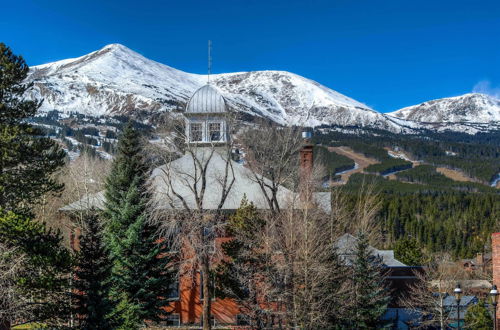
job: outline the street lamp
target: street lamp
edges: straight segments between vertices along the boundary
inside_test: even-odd
[[[458,285],[454,288],[454,293],[456,301],[457,307],[457,318],[456,316],[457,324],[457,329],[460,330],[460,302],[462,294],[462,290],[461,289],[460,284],[456,284]]]
[[[494,330],[497,330],[497,321],[496,314],[498,298],[499,293],[496,285],[493,285],[491,289],[489,294],[490,294],[491,301],[494,308],[493,320],[494,324]]]

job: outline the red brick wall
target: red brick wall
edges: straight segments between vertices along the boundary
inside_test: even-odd
[[[302,175],[310,175],[313,167],[313,145],[304,145],[302,149],[300,151],[300,170]]]
[[[492,264],[493,280],[493,284],[497,285],[498,288],[500,288],[500,232],[496,233],[493,233],[491,239],[492,237]],[[500,308],[497,308],[496,322],[498,322],[498,320],[500,316]]]

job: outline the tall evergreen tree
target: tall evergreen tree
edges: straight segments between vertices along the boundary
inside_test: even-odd
[[[356,255],[352,267],[351,282],[352,280],[352,304],[351,309],[352,313],[349,322],[349,327],[356,329],[373,329],[381,326],[381,318],[387,309],[390,298],[386,285],[380,258],[371,254],[367,238],[364,234],[360,234],[358,238],[358,243],[356,249]]]
[[[64,164],[65,154],[54,141],[44,137],[40,130],[29,124],[27,120],[35,115],[42,102],[26,100],[25,95],[32,87],[33,83],[25,83],[29,68],[22,57],[14,54],[11,49],[0,42],[0,243],[18,252],[24,256],[18,287],[27,303],[20,306],[29,316],[30,321],[56,322],[68,315],[66,308],[67,275],[71,267],[70,253],[62,246],[62,239],[59,232],[50,230],[44,225],[33,220],[33,207],[47,193],[59,192],[64,187],[54,179],[53,174]],[[0,319],[0,324],[7,323]]]
[[[73,311],[79,322],[79,329],[89,330],[93,329],[98,330],[112,329],[112,324],[110,316],[112,311],[112,303],[109,298],[111,266],[109,262],[108,255],[102,241],[101,228],[96,212],[91,212],[83,217],[83,229],[84,233],[80,238],[80,249],[77,253],[77,258],[75,276],[73,284]]]
[[[265,307],[260,304],[259,298],[265,294],[258,291],[264,288],[263,282],[268,270],[265,266],[269,264],[268,255],[262,251],[262,233],[265,223],[253,203],[249,202],[245,196],[236,212],[228,219],[227,232],[232,239],[222,244],[224,254],[230,258],[221,261],[216,270],[216,288],[218,297],[228,297],[236,300],[241,307],[241,313],[247,316],[249,324],[256,329],[261,329],[265,327],[267,321]]]
[[[63,247],[60,233],[47,229],[43,223],[36,222],[30,217],[17,215],[12,212],[0,213],[0,242],[4,245],[12,248],[23,257],[23,263],[18,276],[18,288],[24,302],[19,304],[20,308],[19,315],[29,315],[28,320],[50,323],[56,323],[64,320],[69,313],[67,309],[68,276],[72,265],[72,261],[68,250]],[[16,321],[14,316],[9,322]]]
[[[112,284],[111,296],[118,304],[114,311],[123,329],[132,329],[140,327],[145,320],[154,321],[160,321],[165,315],[164,307],[168,304],[166,298],[171,280],[168,268],[169,258],[167,257],[168,247],[164,241],[159,241],[155,236],[157,228],[147,222],[146,205],[149,197],[147,191],[146,184],[148,169],[142,156],[142,150],[139,135],[129,123],[125,128],[118,144],[118,151],[109,176],[106,182],[106,200],[104,214],[106,219],[105,230],[105,240],[109,251],[112,264]]]
[[[27,100],[23,97],[32,87],[33,83],[23,83],[28,74],[29,68],[22,57],[16,55],[4,44],[0,42],[0,209],[30,215],[32,205],[39,201],[40,197],[49,192],[59,191],[64,187],[53,178],[52,174],[64,164],[65,154],[58,146],[56,142],[44,137],[40,130],[29,124],[26,120],[35,115],[42,102]]]

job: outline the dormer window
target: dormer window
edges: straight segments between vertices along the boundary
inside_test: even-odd
[[[190,141],[195,142],[202,142],[203,140],[203,130],[202,123],[190,123]]]
[[[210,122],[212,123],[208,123],[208,137],[209,135],[210,142],[217,142],[221,141],[221,126],[222,126],[220,122]]]

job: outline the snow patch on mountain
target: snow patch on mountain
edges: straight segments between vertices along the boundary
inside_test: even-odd
[[[486,94],[470,93],[460,96],[433,100],[416,105],[404,108],[388,114],[389,115],[407,120],[426,123],[439,123],[444,124],[453,123],[457,124],[480,123],[496,123],[500,122],[500,100]]]
[[[28,97],[44,99],[42,111],[58,110],[67,113],[74,112],[95,116],[119,114],[132,114],[138,110],[150,113],[183,109],[190,96],[207,82],[207,76],[187,73],[148,59],[120,44],[112,44],[82,57],[59,61],[33,67],[28,78],[36,86]],[[211,75],[211,82],[221,91],[231,108],[257,116],[266,117],[280,124],[314,126],[323,125],[368,126],[398,132],[408,131],[418,126],[414,123],[380,113],[359,102],[326,87],[316,82],[292,73],[283,71],[253,71]]]

